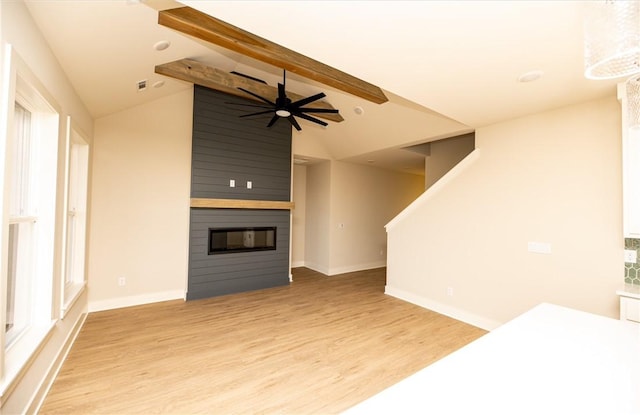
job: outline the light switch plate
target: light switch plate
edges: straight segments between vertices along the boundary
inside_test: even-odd
[[[624,250],[624,253],[625,263],[636,263],[637,261],[637,251],[635,250]]]

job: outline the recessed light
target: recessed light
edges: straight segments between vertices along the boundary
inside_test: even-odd
[[[153,85],[154,88],[158,88],[162,87],[165,83],[165,81],[163,80],[158,80],[160,81],[156,81]]]
[[[153,48],[158,51],[162,51],[167,49],[172,44],[168,41],[164,40],[156,42],[153,46]]]
[[[356,106],[355,108],[354,106],[354,111],[357,115],[361,115],[364,114],[364,109],[361,107],[360,106]]]
[[[534,71],[529,71],[522,74],[517,78],[518,82],[524,83],[528,82],[532,82],[537,80],[541,78],[544,73],[543,71],[539,70],[532,70]]]
[[[366,163],[375,163],[375,160],[371,159],[366,161],[368,162]]]

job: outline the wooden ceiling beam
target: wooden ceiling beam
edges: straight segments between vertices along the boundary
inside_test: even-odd
[[[236,27],[190,7],[180,7],[159,12],[158,23],[180,32],[286,70],[335,88],[378,104],[388,101],[383,91],[378,87],[320,62]]]
[[[211,67],[197,61],[189,59],[182,59],[155,66],[155,72],[167,76],[203,86],[216,90],[258,102],[263,103],[252,96],[238,89],[240,86],[274,102],[278,93],[277,88],[245,77],[225,72],[217,68]],[[314,113],[312,116],[335,122],[340,122],[344,120],[342,116],[338,113]],[[305,108],[314,108],[335,109],[332,105],[323,100],[319,100],[306,105]],[[306,97],[287,91],[287,95],[293,102]]]

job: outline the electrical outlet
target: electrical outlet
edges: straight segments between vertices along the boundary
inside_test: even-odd
[[[447,296],[453,296],[453,287],[447,287]]]
[[[125,286],[126,284],[126,278],[122,276],[118,278],[118,286]]]
[[[234,188],[236,184],[234,179],[230,179],[229,182],[229,187]]]

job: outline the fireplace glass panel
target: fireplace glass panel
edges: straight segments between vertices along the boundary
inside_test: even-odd
[[[243,228],[209,228],[208,255],[216,254],[244,252],[272,250],[276,250],[276,227],[247,227]]]

